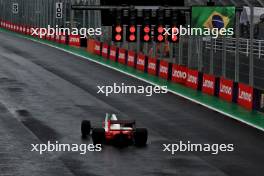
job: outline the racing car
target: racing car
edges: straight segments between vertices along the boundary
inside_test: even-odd
[[[86,137],[91,134],[92,139],[94,144],[99,144],[112,143],[116,145],[130,145],[141,146],[145,146],[147,142],[148,134],[148,132],[146,128],[136,128],[135,126],[136,124],[134,120],[118,120],[116,114],[106,114],[105,118],[103,122],[103,127],[101,128],[92,128],[91,123],[91,122],[87,120],[83,120],[81,124],[81,132],[83,137]]]

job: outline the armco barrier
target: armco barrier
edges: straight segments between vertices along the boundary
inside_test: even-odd
[[[105,43],[103,43],[102,48],[102,55],[101,53],[102,57],[103,57],[107,59],[108,57],[108,52],[109,54],[108,48],[109,50],[109,45]]]
[[[110,46],[109,57],[109,59],[113,61],[117,61],[117,57],[118,49],[116,46]]]
[[[159,60],[158,60],[155,58],[150,58],[149,56],[148,61],[148,63],[147,72],[152,75],[156,75],[154,76],[158,75],[159,65]]]
[[[158,73],[159,77],[160,77],[167,80],[170,78],[170,65],[172,65],[168,62],[164,60],[160,60],[159,69],[159,75]]]
[[[172,76],[171,80],[174,82],[179,83],[185,85],[187,80],[188,72],[188,68],[184,66],[181,66],[177,64],[173,64],[172,67]]]
[[[145,68],[147,64],[147,59],[145,55],[140,53],[140,54],[137,55],[136,68],[137,69],[141,71],[145,71]]]
[[[119,48],[118,57],[118,62],[122,64],[126,64],[126,57],[127,59],[126,54],[126,50],[122,48]]]
[[[131,67],[135,67],[136,55],[134,51],[128,51],[127,61],[127,65]]]
[[[186,83],[185,85],[188,87],[198,90],[202,89],[201,88],[202,80],[202,73],[201,73],[196,70],[188,69],[188,73]]]

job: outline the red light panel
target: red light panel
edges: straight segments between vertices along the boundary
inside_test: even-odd
[[[174,41],[174,42],[178,40],[178,37],[176,35],[172,35],[172,41]]]
[[[131,33],[135,33],[136,31],[136,30],[135,26],[130,26],[129,30]]]
[[[150,40],[150,36],[148,35],[144,35],[144,41],[149,41]]]
[[[158,31],[159,33],[163,33],[164,29],[161,25],[159,28],[158,26]]]
[[[119,34],[118,33],[115,37],[116,41],[120,41],[122,38],[123,37]]]
[[[133,34],[129,36],[129,40],[131,41],[135,41],[136,38],[135,35],[134,36]]]
[[[144,29],[143,29],[145,33],[149,33],[150,31],[150,27],[149,26],[145,26]]]
[[[158,35],[158,41],[162,41],[164,38],[164,36],[162,35]]]
[[[122,27],[120,26],[116,26],[115,29],[116,32],[119,33],[122,31]]]

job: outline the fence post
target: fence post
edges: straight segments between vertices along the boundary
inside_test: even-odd
[[[181,65],[182,65],[183,55],[183,51],[182,53],[183,47],[184,37],[180,35],[179,36],[179,57],[178,64]],[[177,63],[176,59],[175,58],[175,63]]]
[[[203,44],[202,37],[198,37],[198,71],[202,72],[203,66],[203,61],[202,57],[203,51],[203,45],[202,47]]]
[[[223,39],[222,47],[223,51],[222,60],[222,76],[225,77],[226,77],[226,36],[224,36]]]
[[[210,68],[209,73],[212,74],[214,73],[214,62],[213,58],[214,54],[213,46],[214,44],[213,39],[214,38],[210,37],[211,41],[210,39],[210,46],[211,44],[210,49]]]
[[[249,84],[250,86],[254,86],[254,65],[253,48],[254,32],[254,7],[252,6],[250,6],[250,54],[249,71]]]

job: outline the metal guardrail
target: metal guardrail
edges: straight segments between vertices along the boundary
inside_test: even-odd
[[[257,56],[257,58],[262,59],[264,60],[264,40],[254,40],[253,45],[253,52],[254,56]],[[248,57],[250,53],[250,43],[249,39],[240,38],[239,41],[239,53],[245,54]],[[234,38],[227,38],[225,39],[226,45],[226,52],[235,53],[236,51],[236,39]],[[213,48],[214,52],[219,51],[223,51],[224,45],[223,47],[224,43],[223,38],[219,39],[212,39],[213,41]],[[206,40],[205,43],[205,48],[210,50],[211,48],[211,42]]]

